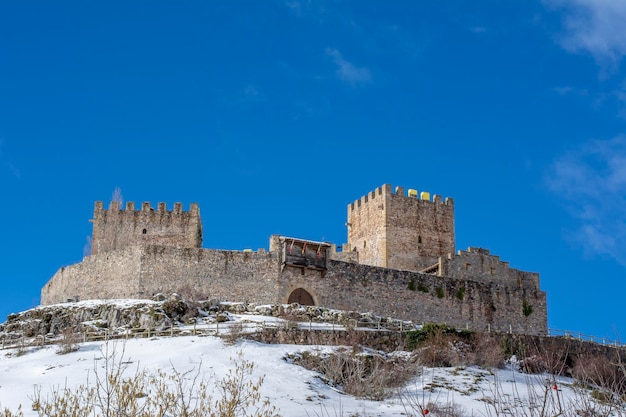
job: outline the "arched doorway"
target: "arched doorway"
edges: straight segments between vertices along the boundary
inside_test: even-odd
[[[298,303],[302,305],[313,306],[315,305],[312,295],[303,288],[297,288],[289,294],[288,303]]]

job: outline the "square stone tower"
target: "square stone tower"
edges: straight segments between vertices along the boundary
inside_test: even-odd
[[[198,204],[192,203],[189,211],[182,211],[182,203],[174,203],[174,211],[167,211],[165,203],[159,203],[157,211],[151,208],[149,202],[144,202],[140,210],[136,210],[133,202],[126,203],[126,209],[122,210],[117,202],[111,202],[108,210],[104,209],[102,201],[95,202],[94,211],[91,254],[97,254],[135,245],[151,245],[168,246],[182,248],[200,248],[202,243],[202,227]]]
[[[438,262],[438,258],[455,252],[454,214],[454,205],[452,198],[447,198],[443,202],[440,196],[435,195],[431,201],[429,193],[423,192],[418,194],[417,190],[409,190],[406,195],[403,187],[396,187],[394,193],[390,184],[386,184],[348,205],[347,213],[348,242],[344,249],[358,252],[358,261],[362,264],[402,270],[419,271],[429,268]]]

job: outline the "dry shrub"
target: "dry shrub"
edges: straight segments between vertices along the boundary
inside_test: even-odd
[[[577,358],[572,370],[572,376],[577,379],[586,383],[594,385],[600,389],[621,395],[626,393],[626,376],[622,374],[619,368],[616,364],[610,362],[608,358],[604,356],[588,355]]]
[[[233,360],[226,376],[220,379],[205,380],[201,376],[200,367],[182,373],[174,368],[170,371],[162,370],[151,372],[137,368],[135,372],[127,372],[129,363],[124,357],[123,348],[119,350],[106,344],[102,352],[104,364],[95,362],[93,380],[74,388],[58,388],[43,396],[40,389],[37,385],[32,400],[32,409],[41,417],[89,417],[93,416],[122,417],[182,416],[191,417],[224,416],[277,417],[279,412],[267,399],[261,397],[260,390],[264,378],[253,379],[254,364],[244,359],[241,353]],[[21,417],[21,409],[16,413],[12,413],[8,410],[0,411],[0,417]],[[220,394],[217,399],[212,396],[216,389]]]
[[[547,372],[553,375],[567,375],[569,371],[572,359],[571,353],[573,349],[570,343],[563,343],[557,340],[546,338],[539,344],[536,339],[529,338],[522,344],[523,349],[520,349],[521,360],[519,362],[519,370],[524,373],[535,374]]]
[[[504,346],[495,338],[491,335],[482,333],[473,334],[472,342],[473,348],[473,357],[472,364],[475,365],[487,368],[504,368],[506,358]]]
[[[338,351],[324,356],[305,352],[298,357],[293,358],[294,362],[310,370],[314,370],[322,374],[327,383],[340,388],[346,393],[358,397],[379,401],[388,397],[395,389],[404,385],[416,375],[419,367],[413,362],[404,359],[394,358],[390,359],[378,354],[367,354],[344,351]]]
[[[428,415],[432,415],[434,417],[463,417],[467,415],[463,407],[458,404],[451,402],[443,404],[437,403],[430,403],[430,401],[422,411],[422,414],[426,415],[424,411],[428,411]]]
[[[422,365],[432,367],[446,367],[464,365],[470,364],[472,356],[472,346],[455,334],[437,331],[428,336],[417,348],[413,353],[414,355]]]
[[[227,330],[221,331],[220,335],[227,343],[234,344],[238,340],[242,338],[244,334],[244,327],[243,322],[237,321],[228,324],[227,326],[222,326]]]
[[[548,372],[548,366],[545,361],[543,355],[534,355],[522,359],[518,362],[518,366],[520,371],[527,374],[538,374]]]
[[[23,413],[21,410],[21,405],[17,410],[16,412],[11,411],[11,410],[6,408],[2,409],[0,409],[0,417],[23,417]]]
[[[57,353],[60,354],[67,354],[79,350],[80,334],[74,332],[73,329],[68,327],[68,328],[63,329],[62,334],[61,340],[59,341]]]

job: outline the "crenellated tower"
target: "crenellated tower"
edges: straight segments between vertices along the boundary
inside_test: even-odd
[[[189,211],[182,211],[182,203],[176,202],[172,211],[167,211],[165,203],[158,203],[158,207],[155,211],[147,201],[143,203],[140,210],[135,210],[134,202],[127,202],[125,210],[120,209],[118,202],[111,202],[108,210],[104,209],[102,201],[97,201],[94,210],[92,240],[92,254],[102,253],[134,245],[156,245],[183,248],[200,248],[202,243],[202,227],[198,204],[192,203]]]
[[[404,187],[396,187],[394,193],[390,184],[386,184],[348,205],[348,242],[344,250],[358,251],[358,259],[361,264],[404,270],[419,271],[429,268],[438,262],[438,258],[455,252],[454,215],[454,203],[452,198],[443,199],[436,194],[431,200],[429,193],[410,189],[405,193]]]

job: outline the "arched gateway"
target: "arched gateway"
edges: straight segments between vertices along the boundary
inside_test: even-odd
[[[315,304],[312,295],[303,288],[297,288],[289,294],[288,303],[297,303],[301,305],[314,306]]]

